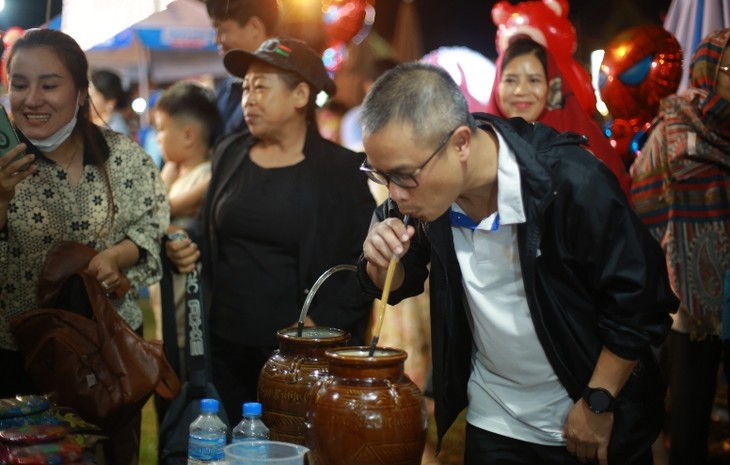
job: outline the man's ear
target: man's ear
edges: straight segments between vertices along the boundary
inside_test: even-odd
[[[251,16],[248,21],[246,25],[250,29],[250,33],[253,38],[258,42],[262,43],[269,37],[269,33],[264,22],[257,16]]]
[[[455,131],[452,137],[452,142],[455,146],[460,158],[464,160],[468,157],[470,151],[472,135],[470,128],[466,125],[462,125]]]

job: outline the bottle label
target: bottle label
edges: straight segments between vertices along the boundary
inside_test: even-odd
[[[203,437],[192,435],[189,436],[188,454],[189,458],[200,460],[218,460],[224,458],[224,454],[223,449],[226,444],[226,439],[224,436],[212,437]]]

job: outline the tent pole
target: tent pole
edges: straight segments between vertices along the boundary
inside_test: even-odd
[[[139,96],[145,99],[145,102],[149,103],[149,96],[150,92],[149,85],[149,62],[151,55],[151,53],[147,47],[141,45],[140,50],[139,64],[138,68]],[[146,108],[140,117],[140,126],[143,127],[149,125],[149,108]]]

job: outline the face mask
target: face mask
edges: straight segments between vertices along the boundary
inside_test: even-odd
[[[44,139],[38,139],[28,138],[33,145],[44,153],[48,153],[57,149],[65,141],[66,141],[73,131],[75,127],[77,120],[78,105],[80,97],[79,93],[75,106],[76,110],[72,119],[55,133]]]

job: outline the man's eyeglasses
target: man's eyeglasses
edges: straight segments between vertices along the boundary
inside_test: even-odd
[[[730,66],[719,66],[718,69],[726,74],[730,75]]]
[[[407,174],[403,173],[389,173],[391,174],[382,173],[369,166],[366,159],[361,165],[360,170],[366,173],[369,179],[379,184],[388,186],[391,182],[398,186],[406,188],[414,188],[419,185],[416,178],[425,167],[437,154],[443,150],[447,143],[458,127],[448,132],[433,153],[415,170],[411,173]]]

